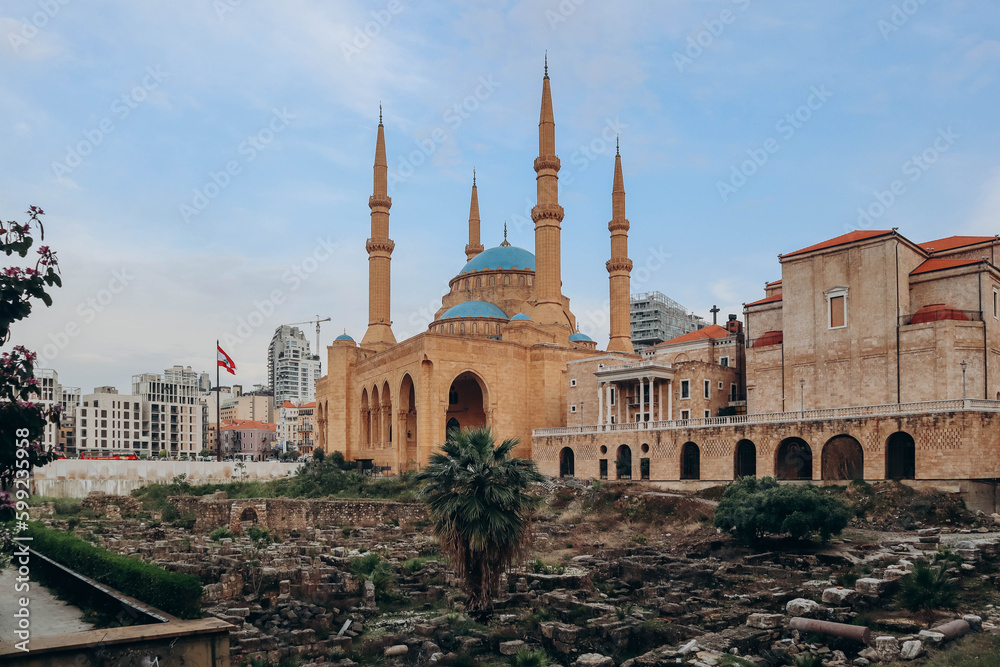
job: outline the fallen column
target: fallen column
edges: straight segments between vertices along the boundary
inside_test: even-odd
[[[829,634],[863,643],[867,645],[870,640],[871,630],[866,627],[799,617],[795,617],[790,620],[788,628],[803,632],[815,632]]]

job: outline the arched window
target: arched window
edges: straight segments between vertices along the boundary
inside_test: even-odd
[[[475,281],[475,285],[477,288],[482,286],[481,277],[476,277]]]
[[[847,435],[840,435],[829,440],[823,448],[821,456],[821,477],[825,480],[858,480],[864,478],[864,454],[862,446],[855,438]]]
[[[463,288],[464,290],[468,290],[469,286],[469,282],[468,279],[464,279],[463,284]]]
[[[473,321],[472,326],[472,333],[474,334],[478,333],[477,329],[478,329],[477,323]]]
[[[700,480],[700,451],[697,445],[692,442],[688,442],[683,445],[681,459],[681,479],[686,480]]]
[[[491,286],[495,286],[496,282],[496,276],[492,274],[489,278],[489,285]]]
[[[459,431],[461,427],[457,419],[453,418],[450,418],[447,423],[446,430],[449,434],[455,431]]]
[[[449,333],[452,334],[454,333],[454,326],[453,324],[449,324]]]
[[[510,277],[509,275],[505,275],[504,278],[504,285],[509,285],[510,283]]]
[[[915,479],[915,443],[913,437],[905,432],[897,432],[889,437],[886,450],[886,479]]]
[[[632,479],[632,456],[630,446],[622,444],[617,451],[616,459],[617,479]]]
[[[518,283],[521,287],[525,285],[525,277],[522,275],[518,277]],[[1000,399],[1000,394],[998,394],[998,399]]]
[[[464,323],[460,323],[460,333],[464,334],[465,332],[465,325]]]

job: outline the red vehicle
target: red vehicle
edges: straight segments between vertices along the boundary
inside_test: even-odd
[[[83,451],[80,455],[80,459],[93,460],[138,460],[139,456],[135,452],[124,450],[114,450],[109,452],[93,451]]]

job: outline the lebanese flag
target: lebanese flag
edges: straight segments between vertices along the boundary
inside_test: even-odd
[[[217,346],[218,353],[217,356],[217,365],[222,367],[231,374],[235,375],[236,365],[226,352],[224,352],[221,346]]]

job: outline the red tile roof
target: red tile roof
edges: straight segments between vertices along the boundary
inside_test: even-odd
[[[295,408],[296,406],[290,401],[286,400],[282,405],[281,407],[284,408]]]
[[[945,251],[986,242],[996,241],[997,237],[979,236],[951,236],[936,240],[918,244],[925,250],[937,252]]]
[[[313,402],[307,403],[299,407],[303,408],[316,407],[317,404],[314,400]]]
[[[912,271],[910,275],[915,275],[961,266],[977,264],[982,261],[978,259],[946,259],[932,258],[925,261]]]
[[[779,279],[774,281],[768,282],[766,283],[766,287],[772,287],[778,285],[782,283],[782,279]]]
[[[782,258],[788,257],[838,246],[881,236],[894,234],[891,230],[857,230],[823,242],[789,253],[783,254]]]
[[[782,299],[782,293],[778,292],[780,293],[749,303],[745,304],[746,307],[753,306],[761,305],[774,302],[781,301]]]
[[[704,339],[714,339],[723,338],[731,335],[731,332],[719,325],[713,324],[656,345],[660,346],[677,343],[688,342]]]

